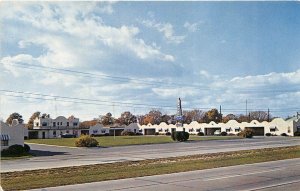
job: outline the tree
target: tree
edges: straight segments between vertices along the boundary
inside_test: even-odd
[[[32,129],[34,125],[33,123],[36,118],[39,117],[40,117],[41,112],[37,111],[33,113],[28,122],[26,126],[28,129]]]
[[[12,124],[13,119],[17,119],[19,123],[23,123],[24,119],[23,121],[22,115],[19,115],[21,114],[14,112],[16,113],[9,114],[11,115],[7,118],[6,123],[10,125]]]
[[[79,127],[82,128],[88,128],[97,124],[97,120],[92,120],[88,121],[84,121],[80,123]]]
[[[204,118],[205,113],[201,110],[193,109],[195,110],[188,111],[184,111],[183,114],[185,116],[184,119],[184,123],[187,123],[188,124],[192,122],[193,121],[202,122],[203,116]]]
[[[222,118],[221,114],[219,113],[217,109],[212,109],[208,111],[207,111],[204,116],[203,118],[203,122],[208,123],[212,121],[217,122],[221,122]]]
[[[225,123],[226,123],[231,120],[237,120],[237,117],[233,114],[230,114],[226,115],[224,118],[223,116],[222,122]]]
[[[128,112],[130,111],[125,111],[125,113],[124,111],[118,119],[118,123],[119,121],[120,125],[128,125],[132,123],[136,123],[137,121],[136,115],[135,117],[132,113]]]
[[[105,126],[111,125],[114,124],[115,120],[112,116],[112,114],[111,113],[107,113],[107,114],[101,117],[100,119],[100,123],[104,125]]]
[[[160,122],[165,122],[166,124],[170,124],[171,122],[171,118],[172,120],[171,116],[170,116],[166,114],[165,114],[161,116],[161,118]]]
[[[146,125],[150,123],[153,125],[156,124],[160,124],[162,117],[162,113],[158,110],[151,110],[150,112],[143,117],[143,124]]]

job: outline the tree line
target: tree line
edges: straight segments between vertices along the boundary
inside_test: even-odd
[[[123,112],[120,116],[116,118],[112,116],[110,112],[98,118],[91,120],[81,122],[80,125],[81,128],[87,128],[96,124],[99,123],[105,126],[120,125],[128,125],[132,123],[139,123],[140,125],[155,124],[159,124],[162,122],[169,124],[176,124],[176,114],[171,115],[165,114],[158,110],[152,110],[148,113],[143,115],[135,115],[128,111]],[[251,111],[248,115],[238,114],[228,114],[224,116],[216,109],[213,109],[206,111],[196,109],[188,111],[183,111],[183,117],[182,122],[189,124],[194,121],[201,123],[208,123],[212,121],[217,123],[221,122],[225,123],[231,120],[235,120],[239,122],[249,122],[253,120],[256,120],[260,122],[265,121],[269,121],[273,119],[267,112],[263,111]],[[41,112],[37,111],[32,114],[28,121],[26,125],[27,128],[32,129],[34,124],[32,123],[36,117],[45,117],[50,115],[45,113],[41,114]],[[19,123],[23,123],[23,118],[20,114],[15,112],[8,117],[6,121],[7,124],[11,124],[13,119],[18,119]]]

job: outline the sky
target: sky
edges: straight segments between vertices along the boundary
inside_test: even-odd
[[[300,2],[58,2],[2,2],[0,6],[0,38],[1,42],[0,61],[0,119],[5,120],[13,111],[22,114],[26,122],[33,112],[38,111],[49,114],[53,117],[61,115],[67,116],[74,115],[82,120],[88,120],[110,112],[117,118],[123,111],[130,111],[134,114],[142,114],[154,109],[158,109],[167,114],[176,114],[177,98],[181,96],[183,109],[187,110],[196,109],[207,110],[221,106],[223,114],[245,114],[247,101],[247,111],[261,110],[266,111],[270,109],[272,116],[285,117],[295,115],[300,109]]]

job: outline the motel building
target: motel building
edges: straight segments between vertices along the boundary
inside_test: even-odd
[[[178,131],[185,131],[192,135],[196,135],[200,132],[203,132],[205,136],[210,136],[215,135],[216,131],[222,132],[226,132],[228,134],[236,135],[243,130],[247,128],[254,131],[254,136],[265,136],[266,133],[270,133],[272,135],[280,135],[284,133],[290,136],[294,136],[294,132],[300,132],[300,118],[294,117],[287,120],[280,118],[276,118],[269,122],[265,121],[263,122],[259,122],[256,120],[249,122],[244,122],[240,123],[235,120],[231,120],[226,123],[217,123],[213,122],[207,123],[199,123],[195,121],[189,124],[183,124],[182,128],[181,126],[171,124],[167,124],[163,122],[158,125],[154,125],[150,124],[146,125],[141,125],[137,123],[133,123],[127,126],[121,126],[105,127],[101,124],[97,124],[89,128],[89,134],[92,135],[120,135],[122,131],[130,131],[136,133],[140,133],[144,135],[153,135],[157,134],[164,135],[169,132]]]
[[[76,137],[79,137],[81,134],[81,129],[79,129],[79,118],[75,118],[74,116],[69,116],[71,117],[67,118],[63,116],[58,116],[58,117],[54,119],[50,118],[50,115],[45,115],[47,116],[38,117],[34,120],[33,125],[33,129],[29,130],[29,138],[32,139],[36,138],[40,139],[55,138],[59,138],[63,136],[64,135],[68,135]]]
[[[9,125],[1,121],[0,122],[1,143],[1,152],[3,149],[7,149],[10,146],[15,145],[15,144],[24,146],[24,135],[27,132],[25,127],[24,124],[20,124],[17,119],[14,119],[11,125]]]

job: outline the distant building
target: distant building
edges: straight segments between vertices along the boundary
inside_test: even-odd
[[[78,137],[81,133],[81,129],[79,129],[79,118],[76,118],[73,116],[66,118],[64,116],[60,116],[54,119],[53,119],[49,117],[51,116],[47,115],[46,116],[38,117],[34,120],[33,125],[33,129],[29,131],[29,138],[37,138],[41,139],[52,138],[58,138],[65,134],[74,135],[74,137]]]
[[[1,121],[0,122],[1,141],[1,150],[8,148],[9,146],[17,144],[18,145],[24,145],[24,132],[26,132],[26,128],[25,128],[24,124],[20,124],[17,119],[14,119],[11,125],[9,125]]]

